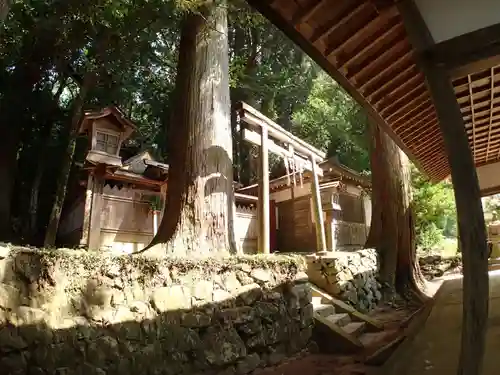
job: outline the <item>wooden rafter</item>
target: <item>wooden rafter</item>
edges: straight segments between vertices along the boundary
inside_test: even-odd
[[[391,64],[390,64],[375,75],[370,78],[364,83],[359,85],[361,93],[364,93],[368,91],[368,88],[372,86],[376,82],[380,80],[385,76],[388,76],[390,71],[395,69],[395,66],[402,64],[406,61],[411,59],[411,50],[409,49],[404,51],[404,53],[400,56]]]
[[[427,103],[431,100],[427,91],[428,90],[423,90],[420,94],[410,99],[406,104],[402,105],[395,111],[384,118],[390,122],[394,121],[398,121],[399,119],[404,117],[408,110],[414,108],[422,103]],[[394,120],[395,116],[397,118]]]
[[[420,132],[416,132],[416,134],[412,133],[410,138],[410,135],[405,140],[414,144],[412,149],[417,151],[423,146],[436,139],[439,139],[440,135],[440,131],[439,129],[437,120],[433,120],[433,124],[434,126],[426,128],[426,129]]]
[[[419,128],[422,124],[427,122],[435,118],[435,111],[433,107],[428,107],[422,111],[414,117],[408,121],[399,124],[393,127],[402,137],[408,132],[413,132],[417,128]]]
[[[391,122],[391,126],[393,126],[396,130],[403,122],[403,124],[407,122],[412,120],[415,115],[428,108],[430,108],[429,104],[431,103],[431,99],[428,97],[424,100],[420,102],[415,106],[407,111],[399,117]]]
[[[492,130],[493,114],[493,104],[494,92],[495,80],[494,67],[492,67],[491,70],[491,74],[490,105],[490,115],[489,124],[488,137],[488,141],[486,155],[486,160],[488,160],[489,154],[491,135]]]
[[[387,39],[392,36],[398,29],[402,30],[402,25],[399,23],[392,23],[388,29],[381,35],[373,39],[369,39],[367,44],[360,50],[356,50],[352,55],[344,60],[346,61],[341,60],[340,64],[343,70],[348,72],[351,66],[357,63],[367,55],[374,49],[376,45],[381,44]]]
[[[471,117],[473,133],[473,139],[471,147],[472,154],[474,158],[474,155],[475,151],[474,147],[475,137],[475,122],[474,124],[475,119],[474,110],[475,112],[474,105],[473,96],[471,82],[471,75],[468,75],[469,92],[471,111]]]
[[[387,8],[376,17],[373,18],[361,28],[357,30],[338,45],[331,45],[326,48],[325,52],[325,56],[329,57],[337,54],[349,45],[352,41],[357,40],[364,37],[365,35],[369,34],[372,29],[379,24],[381,20],[385,19],[389,19],[397,15],[397,10],[395,6],[391,6],[393,7]]]
[[[317,0],[315,4],[311,7],[300,9],[298,11],[294,16],[292,20],[293,24],[296,26],[306,22],[312,16],[324,5],[326,1],[324,0]]]
[[[355,18],[368,8],[366,7],[372,4],[365,2],[361,2],[354,10],[350,10],[339,19],[335,18],[328,22],[323,26],[318,29],[311,38],[311,43],[313,44],[327,37],[336,30],[346,25],[350,21]]]
[[[396,53],[399,53],[405,50],[409,50],[410,47],[407,41],[403,38],[388,48],[380,54],[373,58],[361,67],[361,69],[353,74],[351,75],[347,70],[347,77],[355,82],[357,82],[365,76],[366,76],[368,72],[374,71],[376,67],[381,65],[381,63],[388,59],[391,56]]]
[[[365,92],[367,99],[371,102],[376,102],[380,99],[386,97],[385,93],[388,91],[392,92],[408,81],[408,74],[411,77],[418,74],[416,67],[413,63],[409,62],[408,66],[404,67],[401,71],[395,73],[395,76],[390,80],[388,80],[382,83],[373,91],[369,93]],[[390,90],[391,86],[395,89]],[[415,73],[412,76],[411,73]]]
[[[393,113],[394,109],[398,108],[401,104],[406,102],[407,99],[412,97],[416,92],[426,91],[425,83],[419,78],[422,78],[417,76],[412,79],[416,83],[415,87],[407,91],[395,100],[387,104],[388,105],[384,108],[379,109],[382,116],[386,116],[389,113]]]

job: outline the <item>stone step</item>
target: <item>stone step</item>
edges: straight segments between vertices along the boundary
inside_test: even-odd
[[[314,296],[313,294],[311,303],[314,305],[319,305],[323,304],[323,297],[321,296]]]
[[[333,305],[329,304],[313,304],[313,308],[314,312],[322,316],[326,317],[335,314],[335,309]]]
[[[351,322],[342,327],[342,328],[345,332],[356,337],[358,337],[365,331],[366,327],[366,323],[364,322]]]
[[[383,325],[379,322],[368,316],[362,313],[361,313],[351,306],[340,300],[330,295],[324,291],[316,285],[310,283],[313,299],[321,302],[326,303],[332,304],[337,312],[341,312],[350,314],[353,320],[367,323],[367,331],[372,332],[378,332],[383,330]]]
[[[327,320],[339,326],[339,327],[343,327],[352,321],[348,313],[339,313],[337,314],[333,314],[326,317]]]

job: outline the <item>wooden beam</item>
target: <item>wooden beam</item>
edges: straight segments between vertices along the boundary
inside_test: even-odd
[[[316,171],[318,168],[315,161],[313,156],[311,154],[310,160],[313,167],[313,172],[312,174],[313,182],[311,185],[312,191],[315,221],[317,252],[325,252],[327,251],[324,221],[318,177]]]
[[[471,65],[480,62],[489,61],[489,63],[480,66],[480,70],[489,68],[498,64],[498,55],[500,55],[500,23],[470,32],[439,43],[429,47],[428,50],[429,57],[452,72],[468,66],[473,66],[473,70],[479,67]],[[474,72],[470,67],[466,72]],[[452,76],[457,76],[456,73]]]
[[[268,147],[269,151],[281,157],[285,158],[289,158],[293,157],[301,162],[305,169],[312,171],[312,165],[310,161],[294,154],[294,153],[289,151],[278,145],[274,141],[270,140],[268,142]],[[258,146],[261,146],[261,136],[257,132],[247,129],[243,129],[243,139],[249,142]],[[323,171],[320,167],[317,171],[318,175],[323,177]]]
[[[500,56],[492,56],[476,62],[469,63],[463,66],[451,69],[451,77],[460,77],[478,72],[479,71],[500,65]],[[500,53],[500,48],[499,51]]]
[[[488,322],[489,288],[488,271],[488,250],[486,240],[486,229],[477,174],[467,136],[461,111],[456,99],[449,72],[446,68],[430,58],[425,52],[435,45],[431,35],[415,3],[411,0],[402,0],[398,4],[409,38],[417,53],[418,63],[425,76],[436,109],[450,167],[456,203],[460,242],[462,254],[464,279],[463,284],[463,316],[461,350],[458,375],[480,375],[482,371],[486,333]]]
[[[86,246],[87,248],[89,244],[90,226],[92,207],[93,196],[92,192],[93,184],[93,176],[89,173],[85,186],[86,187],[86,191],[84,207],[84,212],[82,228],[82,236],[80,239],[80,245]]]
[[[268,151],[269,153],[268,144],[268,129],[265,127],[261,127],[261,145],[259,155],[260,166],[259,171],[259,229],[259,252],[265,254],[270,254],[270,208],[269,185],[269,170]]]
[[[298,152],[308,157],[312,154],[316,161],[323,161],[327,154],[319,150],[298,137],[295,136],[255,109],[243,102],[239,102],[235,107],[239,111],[240,119],[251,125],[259,127],[266,127],[268,130],[268,134],[281,142],[292,145]]]
[[[483,197],[488,196],[494,195],[500,193],[500,185],[498,186],[492,187],[481,190],[481,194]]]

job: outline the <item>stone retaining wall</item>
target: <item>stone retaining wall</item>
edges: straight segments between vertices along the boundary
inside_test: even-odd
[[[366,312],[375,307],[381,298],[380,285],[377,280],[377,257],[376,250],[372,249],[366,249],[352,252],[346,252],[336,251],[323,256],[317,256],[315,255],[307,257],[308,267],[308,272],[309,280],[332,295],[345,301],[362,312]]]
[[[173,374],[248,374],[258,367],[276,364],[286,357],[306,348],[310,340],[313,323],[313,313],[304,262],[301,258],[284,256],[255,256],[197,260],[169,259],[158,261],[137,257],[114,257],[93,253],[70,251],[47,252],[9,249],[4,248],[0,252],[0,369],[2,374]]]

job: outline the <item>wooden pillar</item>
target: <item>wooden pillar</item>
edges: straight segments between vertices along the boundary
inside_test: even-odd
[[[161,207],[160,216],[158,221],[159,225],[163,219],[166,207],[166,196],[168,187],[167,183],[163,183],[165,184],[161,185],[160,196]]]
[[[481,200],[481,196],[473,157],[470,149],[463,119],[448,72],[443,66],[437,64],[424,52],[435,43],[415,4],[411,1],[402,1],[398,6],[411,42],[418,53],[418,64],[425,76],[436,110],[450,167],[455,197],[463,267],[463,314],[461,352],[458,374],[477,375],[482,374],[482,368],[488,317],[489,287],[488,272],[488,255],[486,230]]]
[[[100,246],[101,228],[102,201],[102,197],[104,184],[104,178],[100,173],[96,173],[93,177],[93,184],[92,203],[90,219],[89,232],[89,237],[88,246],[89,250],[99,250]]]
[[[336,221],[335,214],[336,210],[333,208],[329,208],[325,213],[325,230],[326,244],[327,250],[332,252],[336,250],[336,242],[337,238],[336,233]]]
[[[261,127],[261,143],[259,159],[260,159],[259,178],[259,200],[258,205],[259,209],[258,213],[259,217],[259,244],[258,248],[260,253],[269,254],[270,252],[270,210],[269,187],[269,176],[268,145],[268,131],[266,127]]]
[[[316,162],[313,156],[311,154],[310,159],[312,167],[312,174],[313,182],[311,186],[313,201],[314,214],[315,220],[316,240],[317,252],[326,252],[327,250],[325,234],[325,230],[321,199],[319,185],[318,173]]]
[[[488,314],[489,290],[488,267],[488,255],[486,229],[481,201],[481,195],[475,167],[467,136],[463,119],[449,76],[444,69],[433,65],[427,60],[425,73],[436,107],[450,167],[457,210],[458,228],[462,253],[463,271],[463,314],[461,363],[471,365],[461,366],[462,374],[472,375],[481,374]]]
[[[158,229],[159,219],[158,221],[159,212],[158,210],[154,210],[152,211],[153,219],[153,235],[156,236]]]
[[[93,195],[92,193],[94,184],[93,177],[90,173],[87,180],[84,208],[84,215],[82,227],[82,235],[80,241],[80,245],[88,247],[89,242],[90,220],[92,204]]]

